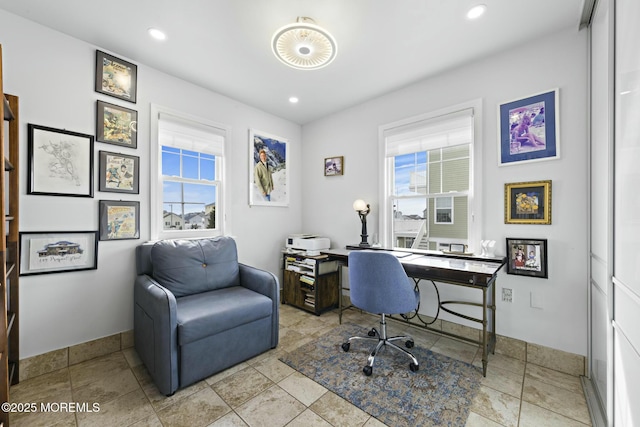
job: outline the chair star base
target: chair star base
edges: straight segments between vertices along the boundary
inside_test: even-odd
[[[419,371],[419,363],[412,353],[401,347],[393,343],[395,341],[405,341],[405,345],[407,348],[411,348],[415,345],[413,339],[409,336],[401,336],[387,337],[385,314],[381,314],[380,327],[380,333],[374,327],[368,333],[367,337],[356,336],[348,338],[348,341],[342,344],[342,348],[345,352],[349,351],[352,340],[353,341],[361,340],[366,341],[377,341],[377,344],[368,357],[367,364],[363,369],[364,374],[368,376],[372,374],[375,358],[381,349],[385,346],[395,349],[407,355],[411,360],[409,367],[412,372]]]

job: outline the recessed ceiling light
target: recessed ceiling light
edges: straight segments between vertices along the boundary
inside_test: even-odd
[[[467,18],[471,20],[479,18],[480,16],[484,14],[487,8],[485,4],[481,4],[471,8],[467,13]]]
[[[149,28],[148,31],[149,35],[155,39],[158,40],[165,40],[166,38],[166,34],[162,31],[158,29],[154,28]]]
[[[292,96],[289,98],[289,102],[295,104],[296,102],[297,104],[299,100],[298,97]]]

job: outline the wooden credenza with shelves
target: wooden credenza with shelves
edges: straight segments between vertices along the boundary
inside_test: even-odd
[[[284,254],[284,274],[282,298],[282,302],[313,313],[318,315],[327,310],[338,307],[339,284],[338,269],[338,262],[330,259],[326,255],[310,256],[299,254]]]

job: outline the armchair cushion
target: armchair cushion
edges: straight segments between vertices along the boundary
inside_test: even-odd
[[[151,249],[150,256],[153,274],[153,278],[174,294],[175,298],[214,290],[239,285],[239,270],[235,240],[228,238],[222,239],[172,240],[164,240],[156,242]]]
[[[187,296],[177,299],[178,345],[184,345],[215,334],[264,318],[270,317],[272,313],[272,300],[268,297],[240,286],[236,286],[195,295]]]

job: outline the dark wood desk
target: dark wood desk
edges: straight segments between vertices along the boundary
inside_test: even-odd
[[[495,283],[498,272],[506,262],[506,258],[499,257],[495,258],[440,253],[436,254],[415,253],[407,251],[389,251],[398,257],[409,277],[413,278],[417,287],[421,280],[427,280],[432,282],[438,295],[438,311],[435,319],[427,321],[417,312],[401,316],[388,316],[394,319],[441,334],[454,337],[465,341],[477,344],[482,348],[483,375],[486,376],[489,352],[494,353],[496,340],[495,326],[496,322]],[[481,340],[476,340],[429,326],[438,318],[439,309],[453,315],[482,325]],[[439,301],[439,293],[436,282],[441,282],[476,289],[482,291],[482,303],[455,300]],[[321,252],[348,267],[348,255],[351,249],[330,249]],[[481,307],[482,311],[481,319],[454,311],[451,306],[462,305]],[[343,310],[347,309],[352,306],[344,307],[342,299],[342,281],[340,281],[339,298],[339,318],[341,323]]]

